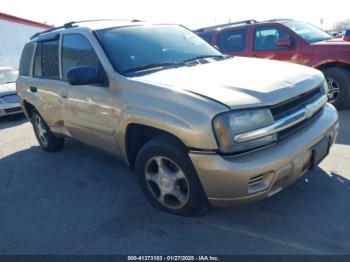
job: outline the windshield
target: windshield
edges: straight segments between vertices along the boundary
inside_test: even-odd
[[[18,75],[18,71],[14,70],[13,70],[7,69],[9,70],[0,70],[0,84],[2,84],[11,83],[16,81]]]
[[[175,66],[181,66],[186,61],[201,57],[207,57],[223,56],[222,54],[195,34],[188,30],[180,26],[174,25],[147,25],[145,26],[134,26],[115,28],[110,28],[96,31],[116,71],[125,74],[134,69],[161,66],[162,64],[166,66],[174,65]]]
[[[333,37],[319,28],[316,27],[310,24],[305,23],[301,22],[285,22],[284,24],[301,37],[308,42],[311,43],[332,39]]]

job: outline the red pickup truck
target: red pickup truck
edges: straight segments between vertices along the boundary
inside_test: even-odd
[[[200,36],[209,43],[216,47],[223,53],[233,56],[242,56],[262,58],[281,60],[310,66],[321,70],[324,74],[327,80],[329,88],[328,96],[329,102],[333,103],[338,109],[344,108],[350,105],[350,42],[340,39],[336,39],[320,29],[310,24],[292,20],[271,20],[263,22],[258,22],[254,20],[247,20],[238,22],[213,26],[199,29],[194,31]]]

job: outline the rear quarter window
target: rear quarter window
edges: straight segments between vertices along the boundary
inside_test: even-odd
[[[24,47],[20,60],[19,71],[19,75],[24,76],[30,76],[30,71],[32,59],[33,54],[35,46],[35,43],[31,42],[32,43],[27,43]]]

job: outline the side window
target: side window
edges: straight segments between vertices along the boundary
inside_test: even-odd
[[[74,67],[86,65],[94,67],[101,75],[102,67],[100,64],[99,60],[89,41],[82,35],[78,34],[67,34],[69,35],[64,35],[63,39],[62,50],[62,67],[63,77],[66,81],[66,75],[69,70]]]
[[[279,39],[287,39],[292,40],[289,34],[286,33],[286,32],[279,28],[274,28],[268,27],[270,28],[257,28],[255,34],[254,50],[281,50],[288,49],[285,47],[277,46],[276,41]]]
[[[212,34],[211,32],[207,32],[205,33],[199,33],[198,35],[204,40],[208,43],[211,44],[212,42]]]
[[[245,50],[246,48],[247,29],[240,29],[238,30],[233,30],[220,32],[218,35],[218,44],[220,51],[227,52],[240,52]]]
[[[19,71],[19,75],[24,76],[30,76],[30,69],[31,65],[32,57],[34,50],[35,44],[33,43],[27,43],[24,47],[20,60]]]
[[[37,77],[53,79],[57,79],[59,78],[58,55],[58,40],[53,41],[37,42],[37,47],[35,55],[34,64],[34,74],[33,72],[34,77]]]

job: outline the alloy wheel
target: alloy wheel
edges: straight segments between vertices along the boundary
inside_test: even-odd
[[[35,128],[37,132],[38,137],[40,140],[40,141],[45,147],[49,145],[48,144],[47,131],[42,119],[39,115],[36,115],[34,120]]]
[[[334,103],[339,97],[340,93],[340,89],[339,85],[337,81],[331,78],[326,78],[326,79],[328,86],[328,92],[327,97],[328,95],[328,100],[330,103]]]
[[[186,176],[179,166],[175,163],[169,159],[161,156],[155,156],[146,163],[145,172],[146,183],[148,188],[152,194],[155,199],[161,204],[168,208],[173,209],[179,209],[185,206],[188,202],[190,197],[190,193],[189,184]]]

